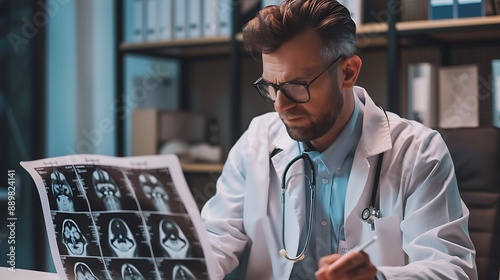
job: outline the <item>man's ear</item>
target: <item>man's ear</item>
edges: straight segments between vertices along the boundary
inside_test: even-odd
[[[356,82],[362,65],[362,61],[360,57],[356,55],[352,55],[344,60],[341,65],[342,75],[342,87],[343,89],[348,88],[353,88]]]

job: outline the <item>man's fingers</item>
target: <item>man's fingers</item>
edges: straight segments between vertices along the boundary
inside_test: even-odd
[[[321,259],[319,268],[315,275],[316,275],[317,279],[373,279],[377,270],[375,266],[371,263],[367,254],[363,252],[354,252],[345,255],[341,258],[337,255],[331,255]]]
[[[332,255],[325,256],[321,258],[320,259],[318,263],[318,268],[320,268],[323,266],[329,265],[333,263],[342,257],[342,255],[338,254],[330,254]]]

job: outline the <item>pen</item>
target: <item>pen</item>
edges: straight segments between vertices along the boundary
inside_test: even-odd
[[[363,250],[369,246],[374,242],[377,240],[377,236],[373,236],[373,237],[360,245],[357,246],[346,253],[346,255],[352,252],[359,252]]]
[[[350,254],[359,252],[363,250],[369,246],[374,242],[377,240],[377,236],[374,236],[365,242],[357,246],[350,250],[342,256],[339,260]],[[338,262],[337,261],[335,262],[331,263],[327,266],[330,267],[335,266]]]

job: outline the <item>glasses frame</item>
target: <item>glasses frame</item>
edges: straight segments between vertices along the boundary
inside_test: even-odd
[[[312,83],[313,83],[343,56],[339,56],[331,63],[320,73],[309,82],[303,81],[299,81],[285,82],[278,85],[269,82],[265,80],[262,76],[257,79],[253,84],[260,96],[264,98],[267,101],[274,104],[276,99],[273,99],[269,93],[269,91],[265,92],[259,89],[259,86],[270,86],[274,89],[276,98],[279,90],[283,93],[286,98],[295,103],[306,103],[310,101],[311,94],[309,88]],[[308,95],[307,100],[303,101],[296,100],[282,87],[287,85],[299,85],[304,87]]]

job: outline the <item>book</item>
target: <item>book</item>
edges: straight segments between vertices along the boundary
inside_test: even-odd
[[[436,67],[430,63],[416,63],[408,65],[408,118],[414,120],[418,121],[429,127],[437,127],[438,123],[437,112],[437,90]]]
[[[21,166],[31,175],[39,194],[51,253],[59,279],[79,279],[84,276],[88,279],[216,279],[207,235],[203,226],[197,205],[186,183],[179,160],[175,155],[165,155],[121,158],[97,155],[70,155],[66,156],[21,162]]]
[[[492,60],[492,94],[493,114],[493,125],[497,127],[500,127],[500,59],[496,60]]]
[[[484,5],[484,0],[456,0],[457,2],[457,17],[459,18],[474,17],[479,17],[484,16],[485,12]]]
[[[456,12],[456,5],[455,0],[429,0],[429,19],[433,20],[442,19],[448,19],[455,18],[457,13]]]
[[[439,127],[444,128],[469,127],[475,127],[479,126],[478,73],[478,65],[459,65],[455,66],[441,67],[439,70]]]

